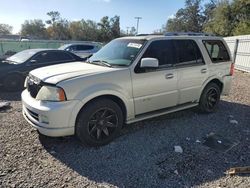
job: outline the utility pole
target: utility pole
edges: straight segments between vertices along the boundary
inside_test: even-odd
[[[126,27],[127,31],[127,36],[129,33],[128,32],[131,27]]]
[[[139,20],[143,18],[141,17],[135,17],[136,20],[137,18],[137,30],[136,31],[138,35],[139,24]]]

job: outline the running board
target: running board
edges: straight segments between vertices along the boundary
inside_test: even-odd
[[[152,118],[163,115],[178,111],[184,110],[189,108],[194,107],[198,105],[198,103],[187,103],[189,104],[179,105],[175,107],[172,107],[165,109],[155,111],[139,115],[135,116],[135,118],[133,119],[128,120],[126,123],[129,124],[140,121],[147,119]]]

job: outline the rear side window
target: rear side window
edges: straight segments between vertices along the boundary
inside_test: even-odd
[[[222,42],[223,41],[215,40],[203,40],[203,43],[209,55],[212,62],[215,63],[219,62],[228,61],[230,60],[230,57],[226,48]]]
[[[200,50],[195,42],[196,41],[190,40],[174,40],[174,46],[176,50],[177,60],[176,65],[180,65],[178,66],[185,65],[194,65],[204,63]]]
[[[76,48],[77,52],[78,51],[91,50],[95,47],[91,45],[77,45]]]

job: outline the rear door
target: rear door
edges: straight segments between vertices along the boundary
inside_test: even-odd
[[[160,40],[156,41],[152,41],[143,55],[142,58],[148,58],[146,57],[154,58],[158,59],[159,63],[159,68],[140,68],[140,60],[137,64],[134,71],[131,72],[132,80],[133,94],[134,98],[135,110],[136,115],[141,114],[174,106],[177,104],[178,95],[177,82],[177,72],[173,69],[173,65],[175,60],[175,53],[173,49],[173,44],[171,40]]]
[[[179,95],[178,104],[183,104],[196,101],[199,100],[200,93],[202,85],[207,78],[209,74],[207,65],[205,63],[200,50],[196,42],[197,41],[186,39],[188,40],[182,40],[184,39],[176,40],[173,40],[174,44],[174,47],[176,51],[177,59],[176,64],[174,65],[176,69],[178,77],[178,81],[177,83],[179,91]]]

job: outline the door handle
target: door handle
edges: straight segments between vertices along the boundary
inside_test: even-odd
[[[206,73],[207,71],[207,69],[205,68],[203,69],[201,69],[201,73]]]
[[[171,72],[170,74],[166,74],[165,77],[166,79],[170,79],[174,77],[174,76]]]

